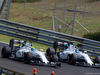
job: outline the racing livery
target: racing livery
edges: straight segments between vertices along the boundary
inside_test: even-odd
[[[61,63],[58,62],[58,57],[55,53],[55,50],[53,48],[49,48],[45,51],[47,52],[37,51],[39,50],[35,49],[35,47],[33,47],[32,42],[28,43],[26,42],[28,41],[16,40],[12,40],[14,39],[10,40],[9,46],[4,46],[2,49],[2,50],[1,54],[3,58],[8,58],[12,59],[21,60],[25,62],[23,63],[30,64],[40,64],[38,65],[42,64],[40,65],[53,66],[59,66],[60,68],[61,64]],[[13,44],[15,44],[20,44],[17,46]]]
[[[56,51],[58,47],[60,51],[58,52],[57,53],[58,56],[60,61],[66,61],[70,63],[71,64],[85,64],[83,65],[87,64],[85,65],[91,65],[92,67],[93,63],[86,51],[83,52],[79,51],[78,47],[77,49],[77,44],[75,43],[72,44],[74,45],[62,42],[54,42],[54,45],[53,46]],[[61,50],[62,50],[62,51],[61,52]]]

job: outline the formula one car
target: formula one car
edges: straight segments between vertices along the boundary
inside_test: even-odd
[[[30,64],[40,64],[38,65],[42,64],[40,65],[52,66],[56,66],[54,67],[59,66],[60,68],[61,64],[61,63],[58,62],[58,57],[55,53],[55,50],[52,48],[48,48],[46,52],[39,51],[32,46],[32,42],[28,43],[26,41],[18,40],[12,40],[14,39],[10,40],[10,42],[9,47],[5,46],[2,48],[2,53],[1,51],[2,58],[8,58],[12,59],[21,60],[25,62],[23,63]],[[15,46],[14,44],[19,44],[19,46]]]
[[[93,63],[89,56],[86,52],[86,51],[83,52],[79,51],[78,47],[77,49],[77,44],[75,43],[72,44],[74,45],[70,44],[61,42],[54,42],[54,45],[53,46],[56,51],[58,47],[60,49],[59,53],[58,51],[57,54],[59,58],[60,61],[66,61],[70,63],[71,64],[83,64],[81,65],[85,64],[83,65],[87,64],[85,65],[91,65],[92,67]],[[61,50],[62,50],[63,51],[61,51]]]

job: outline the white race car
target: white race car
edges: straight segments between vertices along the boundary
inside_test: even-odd
[[[10,40],[10,42],[9,47],[5,46],[2,48],[2,50],[1,54],[3,58],[7,58],[21,60],[25,62],[27,64],[37,64],[41,65],[54,66],[59,66],[60,68],[61,65],[58,61],[58,57],[55,53],[55,50],[52,48],[48,48],[46,52],[39,51],[32,46],[32,43],[27,43],[26,41],[18,40],[12,40],[14,39]],[[19,44],[19,46],[14,46],[14,44]]]
[[[93,64],[93,63],[86,51],[83,52],[79,51],[79,50],[76,45],[78,44],[74,43],[73,45],[66,43],[58,42],[54,42],[54,46],[53,46],[56,51],[58,47],[60,49],[59,53],[58,51],[57,54],[59,58],[60,61],[67,61],[71,64],[86,64],[87,66],[87,64],[92,66]],[[61,51],[61,50],[62,50],[63,51]]]

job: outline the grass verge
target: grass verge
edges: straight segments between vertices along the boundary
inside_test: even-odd
[[[11,36],[7,36],[7,35],[0,34],[0,40],[1,42],[9,43],[10,39],[23,40],[18,38],[12,37]],[[36,43],[36,42],[32,41],[31,42],[33,42],[33,45],[36,49],[40,50],[40,49],[43,49],[43,51],[46,51],[47,48],[51,46],[47,46],[48,45],[40,44],[40,43]],[[30,42],[29,40],[28,42]],[[26,40],[27,41],[27,40]]]

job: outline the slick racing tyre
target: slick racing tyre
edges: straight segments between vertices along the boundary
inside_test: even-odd
[[[24,63],[26,64],[30,64],[32,59],[32,53],[28,52],[24,54]]]
[[[96,62],[97,63],[99,64],[100,62],[100,56],[96,57],[95,56],[93,63],[94,61],[94,67]]]
[[[58,57],[55,53],[54,55],[51,55],[50,58],[50,62],[58,62]]]
[[[71,65],[75,65],[77,60],[77,55],[76,54],[73,54],[69,55],[69,62]]]
[[[57,52],[58,60],[61,61],[60,58],[60,52]]]
[[[1,51],[1,54],[2,58],[9,58],[11,55],[11,50],[9,46],[4,46]]]
[[[55,52],[54,48],[48,48],[46,52],[47,56],[49,56],[49,57],[54,54],[55,54]]]

